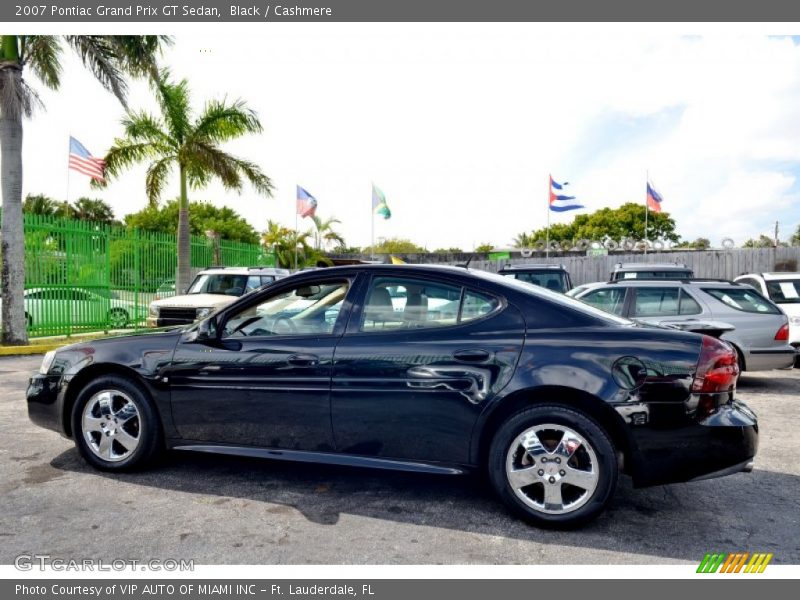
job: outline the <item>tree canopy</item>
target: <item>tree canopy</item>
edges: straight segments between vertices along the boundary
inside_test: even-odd
[[[218,207],[207,202],[190,202],[189,221],[191,235],[205,236],[209,230],[219,234],[222,239],[254,244],[259,244],[259,236],[255,229],[240,215],[228,206]],[[173,234],[177,233],[179,210],[179,199],[173,199],[162,205],[149,205],[140,211],[125,216],[124,221],[126,226],[139,228],[143,230]]]

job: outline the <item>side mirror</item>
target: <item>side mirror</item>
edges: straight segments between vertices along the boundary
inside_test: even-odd
[[[212,341],[216,341],[218,337],[217,321],[215,317],[211,317],[199,322],[196,327],[184,333],[183,338],[183,342],[188,343],[199,343]]]

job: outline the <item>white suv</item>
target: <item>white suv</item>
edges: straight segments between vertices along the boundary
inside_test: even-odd
[[[147,324],[150,327],[162,327],[189,324],[231,303],[242,295],[289,275],[289,270],[264,267],[215,267],[200,271],[190,286],[186,295],[167,297],[150,303]]]
[[[768,272],[766,273],[755,273],[743,275],[735,278],[736,282],[750,285],[762,294],[772,300],[789,318],[789,343],[800,351],[800,273],[794,272]]]

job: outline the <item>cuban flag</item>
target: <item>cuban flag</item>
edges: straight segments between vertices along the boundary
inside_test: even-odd
[[[296,212],[303,218],[316,215],[315,213],[317,206],[317,200],[303,188],[297,184],[297,189]]]
[[[584,208],[584,206],[575,202],[575,197],[559,194],[556,191],[562,191],[564,186],[568,185],[568,182],[560,183],[553,180],[552,176],[550,176],[549,210],[556,212],[562,212]]]
[[[652,186],[648,180],[647,187],[647,199],[646,197],[647,207],[653,212],[660,213],[662,209],[661,208],[662,197],[660,195]]]

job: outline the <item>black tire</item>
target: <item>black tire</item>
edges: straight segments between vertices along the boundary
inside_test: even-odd
[[[78,394],[71,416],[72,430],[77,448],[85,460],[97,469],[107,471],[123,471],[139,469],[151,463],[163,446],[163,438],[160,420],[152,402],[147,393],[138,383],[129,378],[114,374],[100,376],[87,384]],[[99,456],[99,443],[94,449],[91,443],[103,440],[103,434],[98,431],[91,432],[84,429],[83,423],[85,410],[88,417],[106,425],[118,415],[120,423],[113,425],[114,431],[106,434],[106,441],[112,435],[120,434],[120,438],[111,438],[111,451],[102,453],[106,458]],[[92,412],[93,408],[99,409],[100,397],[101,392],[111,392],[109,405],[113,408],[127,407],[128,403],[135,406],[136,414],[126,420],[121,411],[104,421],[102,411]],[[138,441],[131,451],[114,439],[122,439],[122,433]],[[91,401],[92,407],[86,408]]]
[[[492,439],[488,460],[488,474],[493,487],[499,496],[516,515],[538,527],[567,529],[583,525],[598,516],[608,504],[614,493],[618,479],[618,461],[615,447],[610,437],[600,425],[584,413],[562,405],[549,404],[529,407],[509,417],[499,428]],[[520,447],[516,443],[517,437],[536,426],[554,425],[567,427],[580,436],[586,443],[577,447],[566,461],[588,460],[591,465],[597,464],[595,483],[593,491],[589,492],[584,489],[546,480],[548,473],[537,469],[537,473],[544,473],[545,477],[527,487],[521,487],[518,493],[510,483],[506,466],[510,456],[519,456]],[[564,502],[562,512],[547,512],[547,501],[542,498],[540,508],[530,505],[537,502],[536,495],[545,493],[547,484],[559,485],[559,490],[572,495],[574,508],[569,507],[570,502]],[[541,436],[557,435],[557,430],[546,429],[537,435],[541,441]],[[553,468],[549,463],[540,467],[562,469],[559,458],[559,465]],[[530,455],[522,451],[525,460],[531,460]],[[558,478],[564,471],[551,474]],[[540,456],[549,457],[556,456],[548,453]],[[529,502],[524,501],[517,493],[523,495]],[[511,454],[513,444],[517,454]],[[555,458],[545,458],[552,463]],[[576,462],[573,466],[582,467]]]

